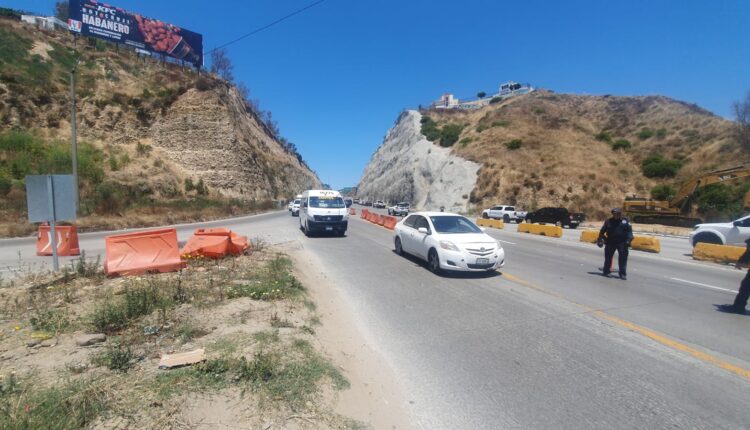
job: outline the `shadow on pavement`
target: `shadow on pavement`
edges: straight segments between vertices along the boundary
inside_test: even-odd
[[[439,277],[453,279],[483,279],[497,277],[501,276],[502,274],[495,270],[483,272],[474,272],[454,271],[442,270],[442,271]],[[396,253],[395,249],[391,249],[392,254],[405,259],[411,262],[429,272],[427,266],[427,262],[413,255],[404,253],[404,254],[400,256]]]
[[[740,315],[746,316],[750,316],[750,312],[749,314],[747,310],[735,310],[732,305],[728,304],[714,304],[715,308],[716,311],[724,313]]]

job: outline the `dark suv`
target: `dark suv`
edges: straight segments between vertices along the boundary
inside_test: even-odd
[[[536,223],[546,223],[574,229],[578,227],[579,224],[585,220],[585,215],[581,213],[571,213],[565,208],[545,207],[528,213],[525,218],[525,222]]]

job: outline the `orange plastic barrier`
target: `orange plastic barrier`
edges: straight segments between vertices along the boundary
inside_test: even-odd
[[[366,220],[372,222],[374,218],[375,214],[371,212],[368,211],[367,215],[366,216]]]
[[[228,229],[224,228],[214,228],[210,229],[197,229],[194,234],[188,241],[185,246],[180,252],[181,257],[202,256],[210,258],[221,258],[227,255],[241,255],[248,247],[248,240],[246,236],[240,236]]]
[[[385,221],[385,215],[378,215],[376,221],[375,221],[377,225],[383,226]]]
[[[180,258],[176,232],[175,228],[170,228],[122,234],[105,237],[105,260],[104,265],[105,273],[110,276],[123,275],[134,275],[149,272],[163,272],[176,271],[185,267],[186,262]]]
[[[76,226],[61,226],[57,225],[56,230],[57,241],[56,239],[57,252],[59,256],[75,256],[80,255],[80,253]],[[36,244],[36,254],[39,256],[53,256],[51,242],[51,230],[49,225],[44,224],[39,226]]]
[[[351,207],[349,210],[349,214],[352,215],[356,215],[356,211],[355,208]]]
[[[363,219],[367,219],[367,214],[368,216],[369,212],[367,209],[363,209],[360,213],[360,217]]]
[[[383,216],[383,226],[388,229],[393,230],[394,230],[396,224],[397,224],[398,220],[396,217],[392,216]]]

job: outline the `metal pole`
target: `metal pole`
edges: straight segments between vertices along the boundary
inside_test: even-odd
[[[53,269],[55,272],[59,271],[59,266],[57,245],[56,224],[56,219],[54,199],[53,177],[48,174],[47,179],[48,201],[50,217],[50,243],[52,248],[53,260]]]
[[[76,212],[80,213],[79,200],[78,172],[77,141],[76,112],[75,87],[75,74],[78,63],[76,64],[70,73],[70,86],[71,108],[71,123],[72,145],[72,172],[74,179],[74,195]]]

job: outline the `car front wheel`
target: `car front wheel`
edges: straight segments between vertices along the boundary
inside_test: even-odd
[[[441,272],[439,257],[435,249],[431,249],[428,255],[428,268],[432,273],[436,274],[440,274]]]
[[[395,240],[395,252],[399,255],[403,255],[403,250],[401,241],[399,237],[396,237]]]
[[[490,216],[486,213],[482,213],[482,218],[484,219],[488,219],[489,217]]]
[[[694,246],[701,242],[711,244],[719,244],[719,245],[723,244],[722,240],[716,235],[712,233],[701,233],[696,235],[693,241],[693,246]]]

